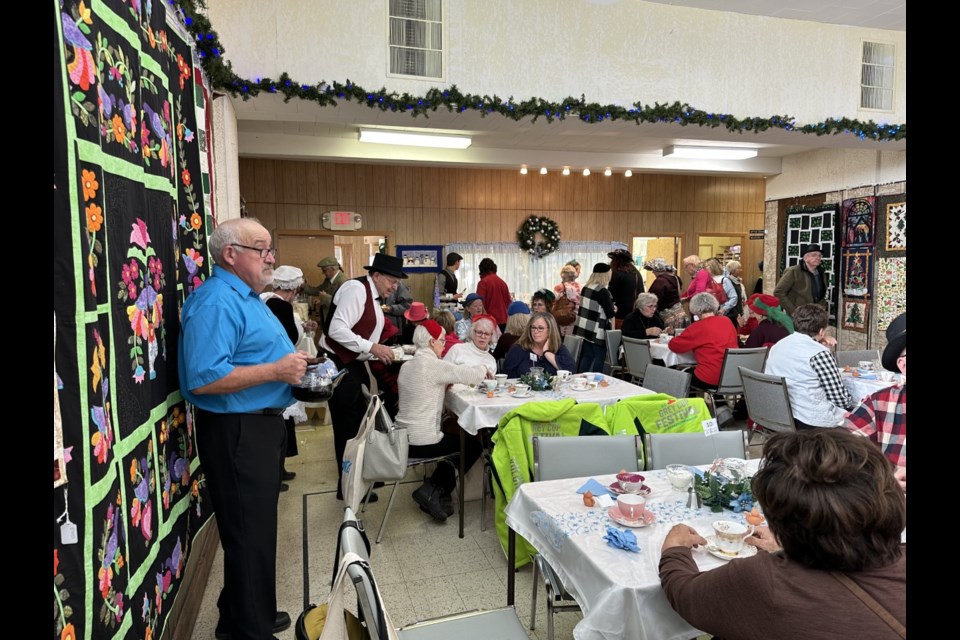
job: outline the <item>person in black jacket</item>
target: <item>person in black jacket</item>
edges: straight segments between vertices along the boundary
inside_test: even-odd
[[[634,264],[632,254],[625,249],[618,249],[607,254],[611,261],[610,265],[612,272],[609,287],[616,309],[613,329],[620,329],[624,318],[633,310],[638,295],[644,291],[643,279],[639,271]]]

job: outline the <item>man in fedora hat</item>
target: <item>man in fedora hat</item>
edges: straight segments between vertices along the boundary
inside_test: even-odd
[[[323,272],[325,279],[319,286],[304,285],[303,289],[304,295],[317,297],[317,305],[320,312],[321,324],[326,324],[325,320],[329,315],[328,311],[333,298],[346,279],[341,266],[334,256],[326,256],[316,264]]]
[[[364,362],[375,358],[385,364],[391,364],[394,358],[391,348],[381,343],[385,321],[381,304],[395,292],[401,280],[408,277],[402,270],[403,259],[378,252],[370,266],[364,266],[368,274],[344,283],[333,298],[324,336],[320,340],[321,346],[338,367],[347,371],[330,400],[329,404],[333,425],[337,469],[341,469],[346,442],[356,436],[366,408],[361,397],[361,385],[370,383]],[[338,472],[337,499],[343,499],[340,476]],[[371,494],[370,501],[374,501],[376,496]]]
[[[897,468],[896,475],[905,491],[906,450],[906,314],[904,313],[891,322],[886,331],[887,343],[882,356],[882,364],[885,369],[902,374],[901,383],[884,389],[866,397],[855,410],[847,414],[844,426],[878,444],[884,454]]]
[[[828,309],[827,294],[827,281],[824,268],[821,264],[822,260],[822,252],[819,244],[806,244],[801,246],[801,261],[796,265],[785,270],[775,287],[773,295],[779,299],[783,308],[787,313],[792,315],[795,309],[800,306],[813,303]]]

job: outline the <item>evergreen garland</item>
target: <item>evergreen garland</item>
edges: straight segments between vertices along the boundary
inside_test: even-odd
[[[285,72],[278,78],[242,78],[234,72],[230,62],[223,59],[224,49],[208,18],[198,11],[206,7],[204,0],[167,0],[177,4],[184,13],[186,26],[195,37],[202,65],[213,87],[246,100],[262,92],[283,94],[286,102],[294,98],[316,102],[322,107],[337,106],[339,99],[365,104],[370,108],[425,117],[442,107],[451,112],[478,111],[482,117],[494,113],[516,121],[531,117],[534,123],[542,116],[550,123],[572,117],[589,124],[611,121],[628,121],[637,124],[663,122],[714,128],[723,127],[732,132],[759,131],[774,129],[817,135],[853,134],[862,139],[885,141],[906,140],[906,124],[880,124],[845,118],[829,118],[822,122],[797,126],[793,117],[785,115],[739,118],[732,115],[707,112],[678,101],[668,104],[646,105],[639,101],[628,107],[587,102],[585,96],[564,98],[560,103],[535,97],[518,102],[511,96],[505,100],[498,96],[463,93],[454,85],[444,89],[435,88],[420,96],[404,93],[389,92],[386,88],[369,90],[350,81],[326,83],[304,84],[292,78]]]
[[[537,258],[541,258],[557,250],[561,234],[557,223],[551,219],[545,216],[540,217],[531,215],[524,223],[517,232],[518,242],[520,249],[525,251]],[[537,234],[542,235],[542,241],[537,241]]]

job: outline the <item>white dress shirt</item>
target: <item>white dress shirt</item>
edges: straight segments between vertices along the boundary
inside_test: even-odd
[[[358,360],[367,360],[371,358],[370,349],[379,342],[385,322],[383,313],[378,300],[378,293],[372,278],[368,275],[366,279],[374,298],[373,306],[375,317],[375,326],[368,340],[352,332],[352,327],[361,319],[366,302],[366,288],[361,281],[352,279],[345,282],[338,290],[333,300],[336,308],[328,333],[321,338],[321,345],[329,351],[333,351],[327,340],[327,335],[347,349],[359,354]]]

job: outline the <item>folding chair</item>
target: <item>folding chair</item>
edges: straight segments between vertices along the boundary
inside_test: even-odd
[[[576,365],[574,371],[579,371],[579,365],[583,338],[580,336],[569,334],[563,337],[563,345],[566,346],[571,355]]]
[[[748,414],[752,421],[767,431],[779,432],[783,431],[790,432],[797,430],[795,424],[785,378],[741,368],[740,372],[743,380],[744,395]]]
[[[769,351],[765,346],[755,348],[730,348],[725,351],[719,383],[714,387],[701,388],[708,396],[712,415],[717,418],[717,409],[714,395],[739,396],[743,394],[743,388],[740,373],[740,367],[755,371],[762,371]]]
[[[664,393],[677,398],[684,398],[688,396],[693,375],[687,372],[657,365],[649,364],[646,368],[642,386],[647,389],[660,393]]]
[[[638,436],[592,436],[542,437],[534,436],[532,440],[534,464],[534,481],[559,479],[610,473],[620,469],[641,470],[640,441]],[[579,610],[579,606],[565,588],[556,573],[540,553],[534,560],[533,583],[531,606],[530,629],[534,631],[537,605],[538,574],[542,575],[547,599],[547,640],[554,640],[554,614],[558,611]]]
[[[648,367],[652,362],[649,340],[642,340],[629,337],[622,337],[622,341],[625,369],[638,384],[642,384]]]
[[[620,353],[622,338],[622,330],[609,330],[605,332],[606,360],[605,365],[610,370],[606,372],[612,376],[622,371],[621,358]]]
[[[739,429],[717,433],[709,437],[701,433],[675,433],[645,434],[646,469],[650,470],[655,469],[664,469],[669,464],[701,465],[710,463],[719,458],[731,458],[750,459],[746,432]]]
[[[839,351],[836,354],[837,363],[839,367],[849,366],[852,367],[857,367],[860,361],[868,361],[873,362],[880,359],[880,352],[876,349],[871,349],[867,350]]]

